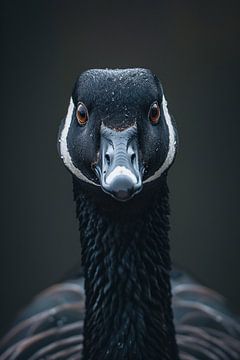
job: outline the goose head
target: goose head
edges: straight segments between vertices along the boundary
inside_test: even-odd
[[[131,199],[145,188],[150,188],[167,172],[174,160],[177,146],[177,135],[173,120],[169,114],[166,101],[160,81],[151,71],[146,69],[137,68],[135,69],[94,69],[86,71],[79,76],[75,84],[66,117],[62,122],[59,133],[58,144],[59,153],[65,165],[75,177],[87,186],[93,187],[98,191],[106,193],[118,201],[125,202]]]

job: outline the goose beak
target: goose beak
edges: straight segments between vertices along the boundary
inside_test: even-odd
[[[139,154],[137,140],[137,130],[135,126],[119,131],[113,130],[102,125],[101,130],[99,160],[96,166],[96,170],[102,189],[117,200],[122,201],[126,201],[130,199],[142,189],[142,177],[143,169],[140,169],[139,162]]]

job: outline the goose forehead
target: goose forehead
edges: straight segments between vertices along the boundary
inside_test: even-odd
[[[84,80],[90,79],[92,81],[112,81],[129,82],[141,80],[146,79],[150,80],[153,79],[153,75],[151,71],[146,69],[136,68],[132,68],[128,69],[91,69],[84,72],[79,76],[79,79]]]
[[[74,101],[84,100],[88,103],[90,103],[101,106],[101,104],[124,105],[134,106],[143,101],[147,103],[157,98],[159,94],[159,90],[154,77],[151,72],[143,69],[129,69],[125,70],[90,70],[82,74],[77,81],[73,94]]]

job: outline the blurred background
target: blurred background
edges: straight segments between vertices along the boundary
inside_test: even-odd
[[[78,74],[89,68],[144,67],[151,68],[163,82],[171,113],[176,117],[180,140],[178,157],[169,175],[172,214],[171,219],[172,228],[170,233],[173,261],[191,272],[206,285],[225,295],[236,309],[240,311],[240,244],[239,211],[240,196],[239,141],[240,128],[239,109],[239,45],[240,33],[238,1],[212,1],[208,2],[178,1],[109,1],[44,0],[26,1],[1,1],[1,59],[2,65],[1,98],[2,102],[1,119],[1,214],[0,271],[1,280],[0,335],[4,332],[18,311],[38,292],[58,280],[80,260],[80,242],[72,194],[71,177],[59,160],[56,149],[56,137],[61,118],[65,116],[73,84]]]

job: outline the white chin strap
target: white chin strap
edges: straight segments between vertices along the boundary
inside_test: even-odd
[[[59,139],[60,145],[60,151],[61,157],[64,163],[73,174],[79,179],[85,182],[89,183],[93,185],[98,186],[97,184],[96,184],[85,176],[78,168],[76,168],[72,161],[72,159],[68,149],[67,140],[67,138],[72,118],[72,115],[74,110],[74,106],[72,98],[71,97],[70,102],[67,114],[63,128]]]
[[[171,118],[169,114],[167,106],[167,102],[164,96],[163,94],[163,96],[162,103],[164,115],[168,129],[169,135],[169,142],[168,153],[166,158],[164,162],[159,169],[155,171],[155,173],[144,181],[143,184],[154,181],[155,180],[160,177],[163,173],[172,163],[173,162],[176,151],[176,140],[174,128],[172,124]]]

